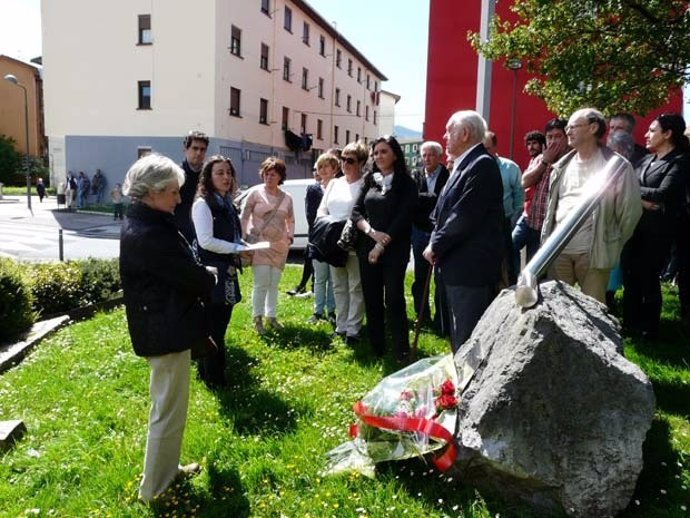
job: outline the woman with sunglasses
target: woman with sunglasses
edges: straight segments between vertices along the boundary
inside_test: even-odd
[[[198,360],[199,377],[211,388],[226,386],[225,369],[225,336],[234,305],[241,300],[241,296],[237,273],[241,266],[238,248],[241,244],[241,228],[239,218],[232,202],[233,195],[237,189],[235,170],[230,159],[217,154],[206,161],[200,173],[195,202],[192,207],[192,219],[197,238],[197,252],[203,265],[217,268],[218,280],[206,309],[211,329],[211,335],[217,346],[217,351]]]
[[[374,141],[372,146],[374,162],[373,171],[364,178],[364,186],[353,209],[352,218],[357,227],[367,237],[359,241],[358,252],[370,342],[376,354],[382,356],[385,352],[385,331],[387,323],[392,335],[396,360],[402,364],[406,363],[409,355],[409,337],[404,285],[406,268],[410,254],[412,217],[417,201],[417,186],[407,170],[402,149],[394,137],[384,136]]]
[[[653,154],[647,155],[635,170],[640,184],[643,212],[632,237],[626,244],[621,255],[624,289],[623,314],[624,325],[628,331],[641,333],[643,337],[654,338],[658,335],[662,303],[660,276],[668,257],[681,215],[688,163],[688,150],[690,146],[688,139],[684,134],[685,122],[679,114],[662,114],[652,121],[646,134],[646,146]]]
[[[330,266],[330,270],[335,300],[336,318],[336,324],[335,335],[344,338],[350,346],[358,342],[364,313],[364,306],[358,259],[354,251],[350,251],[345,266],[341,267]],[[368,151],[366,145],[361,142],[347,144],[341,153],[341,164],[343,176],[330,181],[327,186],[317,213],[317,218],[329,215],[341,222],[351,217],[352,208],[360,193],[362,185],[363,168],[368,158]]]

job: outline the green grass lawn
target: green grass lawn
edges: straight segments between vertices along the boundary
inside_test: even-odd
[[[278,314],[286,329],[259,339],[251,329],[250,271],[244,273],[242,283],[245,300],[236,307],[226,338],[231,388],[214,394],[194,378],[181,461],[201,461],[203,474],[176,487],[173,503],[154,510],[136,502],[137,487],[142,467],[149,404],[147,363],[132,353],[123,310],[116,310],[70,326],[43,342],[25,362],[0,377],[0,419],[24,419],[29,433],[0,459],[0,516],[120,517],[157,516],[251,517],[506,517],[533,516],[524,508],[515,507],[461,485],[418,459],[381,465],[374,480],[355,475],[321,477],[326,452],[348,439],[348,425],[353,421],[352,404],[396,368],[391,358],[375,360],[365,340],[353,350],[340,341],[331,344],[329,324],[306,325],[313,299],[292,299],[283,293],[296,284],[301,270],[288,266],[282,280]],[[681,517],[690,514],[690,350],[689,329],[666,320],[659,343],[637,344],[626,340],[626,355],[641,366],[654,382],[658,409],[645,449],[646,466],[626,517]],[[447,343],[425,331],[420,340],[420,354],[426,356],[447,351]],[[678,313],[673,294],[667,292],[666,319]]]

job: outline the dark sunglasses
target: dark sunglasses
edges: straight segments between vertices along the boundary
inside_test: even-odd
[[[357,159],[350,157],[343,157],[342,156],[341,161],[346,163],[350,165],[357,163]]]

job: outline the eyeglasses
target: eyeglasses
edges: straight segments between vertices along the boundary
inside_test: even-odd
[[[341,161],[350,165],[357,163],[357,159],[350,157],[343,157],[342,156]]]

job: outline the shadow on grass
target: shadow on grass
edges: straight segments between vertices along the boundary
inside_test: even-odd
[[[376,467],[382,476],[395,480],[404,486],[406,492],[412,497],[425,502],[428,506],[442,511],[446,516],[475,516],[480,506],[485,506],[489,511],[489,516],[509,516],[513,518],[542,518],[543,514],[539,515],[525,505],[509,502],[488,491],[481,491],[464,484],[451,475],[446,475],[432,468],[431,464],[419,459],[412,458],[404,461],[384,463]]]
[[[629,343],[633,344],[638,353],[643,355],[654,361],[663,363],[673,367],[690,369],[690,324],[680,321],[676,321],[662,320],[660,330],[659,337],[655,339],[647,339],[637,336],[627,336]]]
[[[221,413],[231,418],[239,435],[273,433],[286,434],[292,432],[296,428],[295,411],[274,393],[260,389],[258,381],[252,374],[251,369],[257,360],[249,356],[244,349],[226,346],[226,369],[229,386],[225,389],[218,390],[216,394],[219,400]]]
[[[332,328],[328,325],[309,326],[308,324],[300,325],[284,324],[282,328],[278,330],[270,329],[260,338],[269,346],[286,350],[305,349],[318,353],[330,352],[334,349],[332,334]]]
[[[161,498],[150,506],[155,517],[185,516],[224,517],[242,518],[249,517],[251,513],[249,502],[245,496],[238,470],[219,470],[211,464],[209,468],[209,493],[203,494],[196,493],[191,481],[187,479],[179,482],[163,494]]]
[[[681,469],[678,464],[680,460],[678,453],[674,450],[671,444],[671,427],[666,420],[655,418],[645,440],[643,447],[644,466],[638,479],[635,491],[630,503],[620,516],[640,518],[651,516],[684,516],[683,512],[677,502],[682,502],[686,495],[681,476]],[[673,514],[672,509],[676,510],[680,514]]]
[[[656,403],[658,408],[668,413],[682,417],[686,419],[690,418],[690,385],[684,384],[679,380],[676,382],[665,381],[665,380],[652,379],[652,382],[656,399]]]

